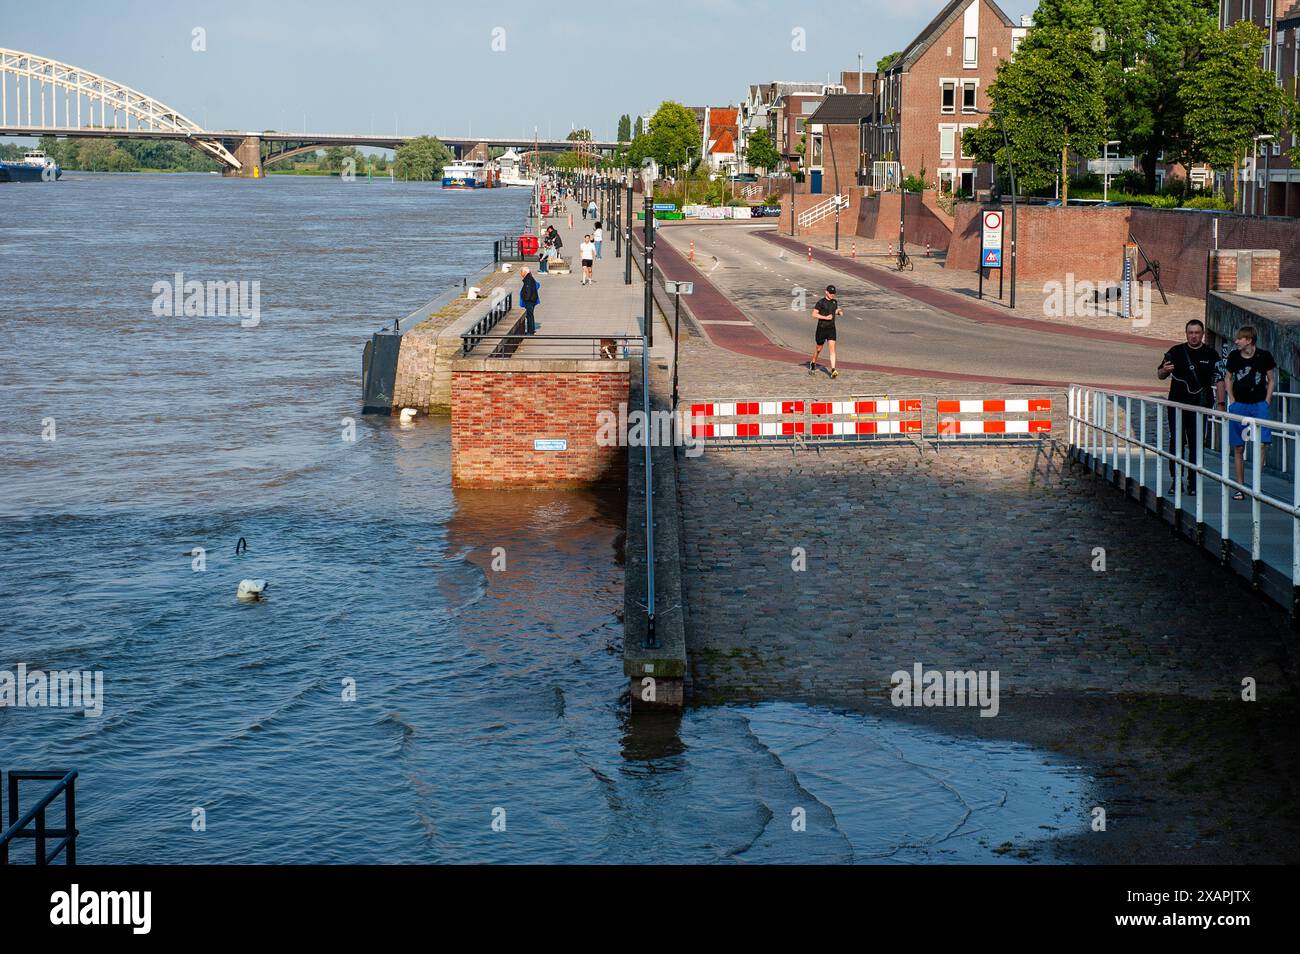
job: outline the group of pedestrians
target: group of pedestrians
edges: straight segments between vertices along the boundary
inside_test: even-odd
[[[1276,361],[1271,353],[1257,346],[1258,332],[1252,325],[1237,329],[1233,345],[1225,345],[1218,353],[1205,341],[1205,327],[1202,321],[1194,318],[1185,325],[1186,341],[1167,351],[1157,369],[1157,378],[1170,381],[1168,400],[1186,406],[1181,411],[1172,407],[1167,409],[1170,454],[1199,466],[1203,458],[1202,450],[1210,437],[1211,419],[1205,415],[1205,432],[1198,433],[1196,408],[1224,409],[1231,415],[1263,421],[1270,420],[1270,406],[1276,383]],[[1229,444],[1233,454],[1236,482],[1244,485],[1244,451],[1247,438],[1245,421],[1229,420]],[[1187,472],[1186,493],[1195,496],[1197,483],[1195,472]],[[1260,441],[1264,445],[1271,445],[1272,431],[1261,425]],[[1171,493],[1177,478],[1176,463],[1170,459]],[[1233,500],[1244,500],[1245,494],[1239,490],[1232,494]]]
[[[598,212],[595,200],[580,206],[584,220],[590,214],[594,227],[592,231],[583,235],[579,248],[581,275],[580,286],[594,285],[594,260],[602,258],[603,234],[603,223],[595,219]],[[531,335],[536,333],[535,309],[540,302],[538,278],[529,267],[520,269],[521,283],[519,302],[525,313],[525,334]],[[548,225],[540,237],[537,274],[549,274],[550,265],[559,257],[564,244],[562,237],[554,225]],[[549,194],[563,203],[572,195],[571,187],[551,185]],[[548,191],[545,183],[542,190]]]

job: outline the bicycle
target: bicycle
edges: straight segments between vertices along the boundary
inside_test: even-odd
[[[909,270],[914,270],[914,266],[912,260],[907,254],[904,248],[900,242],[900,246],[897,257],[897,263],[896,267],[898,271]]]

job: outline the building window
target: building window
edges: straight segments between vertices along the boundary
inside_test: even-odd
[[[976,96],[977,84],[973,82],[964,82],[962,90],[962,111],[965,113],[972,113],[976,111]]]
[[[947,114],[955,113],[956,82],[952,80],[945,80],[941,82],[942,92],[942,99],[941,112]]]
[[[939,126],[940,138],[939,159],[954,159],[954,154],[955,140],[958,126],[954,125],[947,124]]]
[[[963,64],[965,68],[973,68],[977,66],[977,37],[964,37],[963,58]]]
[[[1012,37],[1011,54],[1013,59],[1023,40],[1023,37]]]
[[[804,117],[797,117],[795,129],[796,134],[803,134],[805,130],[806,120]]]

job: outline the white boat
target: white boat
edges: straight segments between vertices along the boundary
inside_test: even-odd
[[[443,169],[442,189],[469,190],[486,187],[488,183],[488,175],[485,162],[481,160],[461,160],[447,164]]]
[[[534,187],[536,179],[526,176],[524,166],[524,157],[511,148],[505,152],[496,160],[499,170],[501,184],[508,186]]]

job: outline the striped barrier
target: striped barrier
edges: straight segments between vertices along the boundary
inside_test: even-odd
[[[1022,438],[1051,433],[1052,428],[1051,416],[1052,404],[1051,399],[1041,398],[1015,399],[945,399],[936,400],[937,435],[940,439],[947,440],[966,438]],[[1046,418],[1033,418],[1037,414],[1045,414]]]
[[[955,440],[1035,440],[1052,433],[1052,402],[1049,398],[971,399],[924,395],[913,397],[862,396],[838,401],[796,399],[756,401],[692,402],[686,406],[690,436],[718,446],[781,444],[858,444],[882,441]]]

